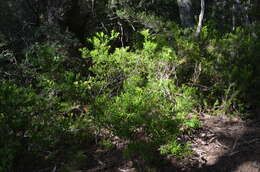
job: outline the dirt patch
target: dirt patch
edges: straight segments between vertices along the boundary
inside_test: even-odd
[[[197,155],[198,167],[196,170],[190,170],[188,171],[217,172],[259,172],[260,170],[260,122],[254,121],[244,121],[239,118],[230,118],[223,116],[214,117],[210,116],[204,116],[202,120],[203,120],[203,129],[200,134],[193,138],[192,143],[192,148]]]
[[[194,133],[184,135],[181,139],[190,142],[192,150],[194,151],[194,155],[185,160],[180,162],[172,157],[164,157],[167,162],[164,166],[155,166],[148,164],[141,159],[128,159],[124,157],[122,151],[126,144],[127,143],[115,137],[111,141],[116,145],[113,149],[107,150],[103,150],[97,147],[91,150],[87,150],[88,154],[92,152],[91,160],[93,163],[85,169],[79,172],[98,172],[96,171],[118,172],[161,171],[166,172],[182,171],[187,172],[260,172],[260,120],[243,120],[237,117],[235,118],[229,118],[225,116],[217,116],[201,115],[202,125],[201,129],[194,131]],[[161,157],[158,156],[158,161],[162,161]],[[107,137],[109,138],[109,133]]]

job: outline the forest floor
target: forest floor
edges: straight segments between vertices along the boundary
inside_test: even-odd
[[[199,156],[199,165],[196,170],[192,169],[188,171],[209,172],[260,172],[260,120],[243,120],[239,118],[215,117],[205,116],[203,120],[203,131],[199,133],[199,137],[194,138],[194,143],[193,149]]]
[[[191,148],[195,153],[187,159],[182,161],[178,161],[172,157],[166,158],[167,162],[164,166],[153,166],[153,164],[145,164],[145,162],[139,158],[127,159],[123,157],[122,149],[125,143],[119,139],[114,140],[117,144],[116,148],[108,150],[99,148],[94,146],[87,151],[92,153],[89,159],[88,167],[83,170],[79,170],[76,172],[96,172],[100,171],[115,172],[121,172],[158,171],[166,171],[172,172],[176,171],[193,172],[260,172],[260,119],[242,120],[241,118],[237,117],[230,118],[225,116],[219,116],[201,115],[202,125],[201,129],[197,130],[193,134],[182,136],[191,143]],[[162,161],[162,158],[158,156],[158,161]]]

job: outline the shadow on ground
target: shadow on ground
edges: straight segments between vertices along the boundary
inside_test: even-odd
[[[204,172],[260,172],[260,119],[256,120],[240,121],[241,120],[233,121],[229,121],[224,119],[220,119],[214,123],[209,122],[208,127],[216,133],[216,142],[218,142],[219,148],[213,147],[214,150],[210,150],[206,153],[210,156],[215,153],[215,157],[206,157],[211,162],[207,162],[200,168],[192,169],[188,171]]]

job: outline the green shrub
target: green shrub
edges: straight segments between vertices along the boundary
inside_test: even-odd
[[[33,89],[29,88],[20,88],[11,83],[5,82],[0,85],[0,112],[1,116],[0,120],[1,128],[1,142],[0,140],[1,150],[0,160],[2,169],[12,169],[14,161],[20,162],[22,156],[27,152],[36,153],[36,154],[42,151],[47,150],[55,144],[59,137],[60,133],[65,132],[67,129],[66,121],[58,116],[59,112],[59,104],[55,100],[41,97],[37,95]]]
[[[91,57],[94,64],[91,69],[95,75],[89,81],[91,88],[96,91],[94,95],[95,99],[91,113],[101,126],[105,127],[111,131],[116,135],[129,140],[133,142],[140,139],[146,142],[156,143],[158,148],[162,144],[166,143],[180,133],[189,128],[197,127],[199,123],[195,115],[192,110],[196,107],[196,103],[195,97],[196,93],[196,89],[186,86],[177,86],[175,75],[179,60],[173,50],[165,45],[164,47],[158,47],[157,44],[147,31],[142,32],[144,38],[143,49],[134,51],[130,51],[128,47],[118,48],[110,52],[109,42],[118,35],[113,31],[111,37],[102,33],[98,33],[96,37],[89,39],[94,45],[94,50],[81,49],[83,57]]]
[[[78,122],[82,117],[84,112],[80,106],[88,101],[88,88],[83,80],[84,76],[66,66],[68,58],[65,54],[61,53],[61,47],[55,44],[50,45],[44,44],[43,45],[35,44],[31,49],[27,50],[26,59],[15,66],[15,69],[23,69],[22,74],[25,78],[22,78],[22,83],[18,80],[2,79],[0,87],[0,135],[0,167],[5,171],[15,171],[16,169],[30,171],[31,168],[39,168],[45,165],[45,162],[51,163],[58,157],[53,156],[55,148],[62,140],[68,136],[76,134],[77,128],[79,124]],[[43,162],[36,167],[26,166],[31,160],[33,164]]]
[[[201,101],[202,109],[211,109],[220,111],[220,113],[232,113],[235,111],[241,112],[246,106],[255,102],[256,101],[251,101],[259,97],[259,91],[256,90],[256,85],[259,85],[259,68],[257,65],[259,62],[259,51],[257,47],[259,47],[259,37],[255,36],[252,32],[249,28],[238,28],[232,33],[222,34],[215,30],[210,25],[203,27],[200,37],[195,39],[191,36],[183,34],[181,29],[176,28],[174,32],[173,32],[175,40],[173,47],[180,61],[180,65],[177,69],[177,81],[181,84],[193,86],[197,88],[200,94],[199,101]]]

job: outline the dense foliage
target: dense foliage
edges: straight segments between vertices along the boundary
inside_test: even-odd
[[[192,155],[189,146],[180,136],[200,127],[199,117],[202,112],[212,115],[239,115],[243,117],[259,105],[260,88],[260,39],[258,1],[206,2],[206,15],[202,29],[198,36],[194,36],[195,27],[183,28],[177,1],[170,0],[150,1],[143,0],[93,1],[69,0],[53,2],[49,0],[45,1],[29,0],[16,1],[8,0],[0,3],[0,160],[0,171],[40,171],[44,168],[48,171],[74,171],[81,167],[80,161],[87,161],[88,153],[82,153],[83,147],[94,145],[111,148],[109,139],[117,137],[127,143],[124,152],[127,159],[137,155],[148,162],[152,161],[150,153],[175,156],[181,159]],[[194,1],[193,5],[195,22],[200,10],[200,5]],[[111,138],[103,138],[104,133],[109,133]],[[224,11],[223,7],[232,8],[231,12]]]

